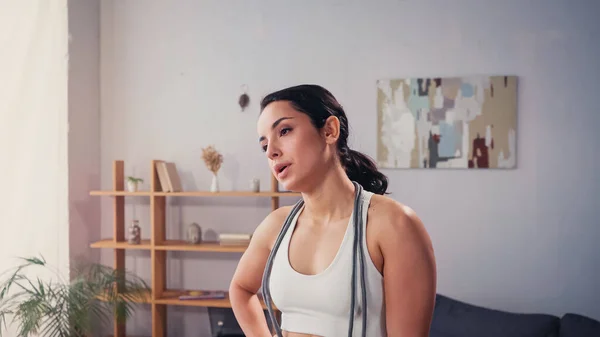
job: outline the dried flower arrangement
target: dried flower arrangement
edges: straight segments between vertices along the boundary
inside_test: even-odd
[[[223,156],[215,149],[213,145],[211,145],[202,149],[202,157],[208,169],[214,174],[218,172],[223,162]]]
[[[219,185],[217,177],[217,173],[221,167],[223,160],[223,156],[215,149],[213,145],[211,145],[202,149],[202,157],[207,167],[213,174],[212,182],[210,188],[211,192],[219,192]]]

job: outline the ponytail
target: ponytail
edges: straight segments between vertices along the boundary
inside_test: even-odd
[[[374,161],[364,154],[346,147],[344,150],[340,150],[340,157],[344,168],[349,179],[358,183],[366,190],[381,195],[386,194],[388,183],[387,177],[378,170]]]

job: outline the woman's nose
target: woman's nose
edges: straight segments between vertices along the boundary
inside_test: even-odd
[[[278,158],[281,154],[281,153],[276,144],[269,144],[267,148],[267,156],[269,159],[273,159]]]

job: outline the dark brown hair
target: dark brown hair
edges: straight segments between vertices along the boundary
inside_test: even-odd
[[[364,154],[349,148],[347,142],[349,133],[348,120],[343,108],[333,95],[327,90],[321,86],[309,84],[304,84],[283,89],[269,94],[261,100],[261,113],[267,105],[273,102],[280,101],[288,101],[298,111],[304,113],[309,116],[313,124],[317,129],[321,129],[325,124],[328,117],[333,116],[337,117],[340,122],[340,134],[337,145],[338,155],[349,179],[358,183],[366,190],[378,194],[385,194],[388,186],[388,178],[378,170],[374,161]]]

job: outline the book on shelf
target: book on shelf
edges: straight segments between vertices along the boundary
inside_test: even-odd
[[[245,246],[249,244],[250,242],[250,240],[226,240],[222,241],[218,241],[221,246]]]
[[[218,299],[224,299],[226,296],[226,292],[221,290],[204,290],[202,291],[189,291],[184,294],[179,296],[179,300],[197,300]]]
[[[244,233],[220,233],[219,235],[219,239],[222,240],[247,240],[251,239],[252,234]]]
[[[183,190],[180,177],[177,170],[176,164],[172,162],[158,161],[156,164],[156,169],[159,180],[161,187],[161,192],[182,192]]]
[[[252,237],[252,234],[239,233],[222,233],[220,234],[219,235],[219,243],[222,245],[245,245],[249,244]]]

